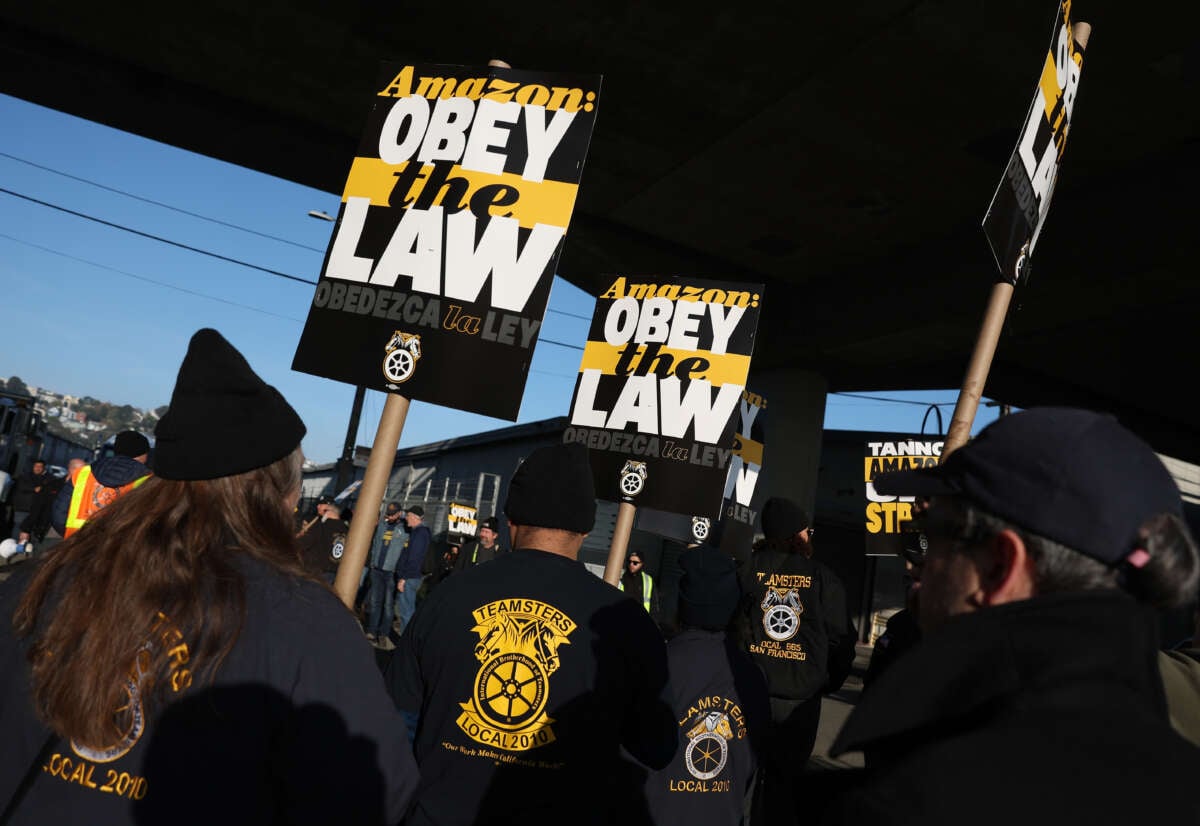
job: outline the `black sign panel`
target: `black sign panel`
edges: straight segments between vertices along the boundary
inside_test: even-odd
[[[337,224],[293,363],[293,369],[441,405],[516,420],[596,116],[601,77],[548,74],[490,67],[386,64],[380,72],[377,95],[345,186]]]
[[[752,502],[763,465],[766,399],[746,390],[739,406],[738,423],[726,481],[720,517],[715,520],[701,516],[688,516],[645,508],[638,508],[636,528],[687,544],[710,543],[738,559],[749,558],[758,512],[752,508]]]
[[[1067,139],[1081,74],[1083,50],[1074,38],[1070,16],[1070,0],[1061,0],[1048,53],[1045,57],[1034,96],[1017,144],[983,221],[984,230],[1003,280],[1015,284],[1025,273],[1047,215]]]
[[[615,278],[598,299],[581,365],[564,440],[589,446],[598,497],[691,516],[718,517],[733,450],[738,407],[742,399],[754,345],[763,289],[760,285],[681,278]]]

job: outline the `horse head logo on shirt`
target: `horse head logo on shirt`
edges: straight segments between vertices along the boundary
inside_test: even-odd
[[[474,610],[476,625],[471,629],[480,636],[473,653],[480,664],[470,699],[460,704],[463,712],[456,722],[469,737],[485,745],[510,751],[525,751],[554,741],[553,720],[546,713],[550,698],[550,678],[561,666],[559,648],[569,643],[569,636],[576,626],[572,620],[553,606],[533,599],[515,598],[493,602]]]

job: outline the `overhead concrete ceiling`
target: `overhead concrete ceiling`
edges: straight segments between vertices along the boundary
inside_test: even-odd
[[[604,74],[602,103],[559,273],[592,292],[610,275],[684,274],[765,282],[768,290],[755,366],[797,366],[823,374],[834,391],[956,387],[961,382],[996,272],[980,223],[1016,139],[1050,40],[1054,0],[866,0],[856,3],[577,3],[529,0],[520,3],[234,2],[176,5],[135,0],[106,4],[41,0],[0,10],[0,92],[327,191],[339,193],[355,151],[380,59],[479,65],[496,56],[520,68]],[[1113,411],[1165,453],[1200,462],[1200,420],[1191,404],[1200,358],[1195,327],[1200,300],[1196,263],[1200,4],[1076,0],[1072,16],[1093,26],[1065,161],[1028,283],[1018,286],[985,393],[1020,407],[1063,402]]]

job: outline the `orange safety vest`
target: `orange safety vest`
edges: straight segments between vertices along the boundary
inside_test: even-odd
[[[83,465],[72,476],[73,491],[66,520],[64,537],[69,537],[83,526],[92,515],[118,498],[138,487],[150,478],[150,474],[140,477],[133,482],[116,488],[106,486],[98,482],[92,472],[90,465]]]

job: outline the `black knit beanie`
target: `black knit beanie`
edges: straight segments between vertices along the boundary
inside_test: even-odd
[[[763,508],[761,520],[764,537],[768,540],[788,540],[803,530],[811,527],[811,520],[806,511],[790,499],[779,497],[772,497],[766,502]]]
[[[130,430],[120,432],[116,435],[113,446],[113,454],[131,458],[135,458],[149,453],[150,447],[148,439],[139,432]]]
[[[538,447],[519,467],[510,482],[504,509],[505,514],[514,524],[567,530],[577,533],[589,533],[594,526],[596,509],[594,484],[586,446],[576,443]]]
[[[266,466],[288,455],[299,445],[307,430],[296,412],[275,388],[265,383],[251,368],[242,355],[216,330],[206,328],[194,333],[182,362],[168,410],[156,426],[155,473],[163,479],[195,481],[230,476]]]
[[[683,573],[678,588],[678,611],[680,623],[686,626],[711,630],[724,630],[729,623],[738,604],[740,593],[734,562],[730,556],[708,545],[701,545],[681,553],[678,561]]]

